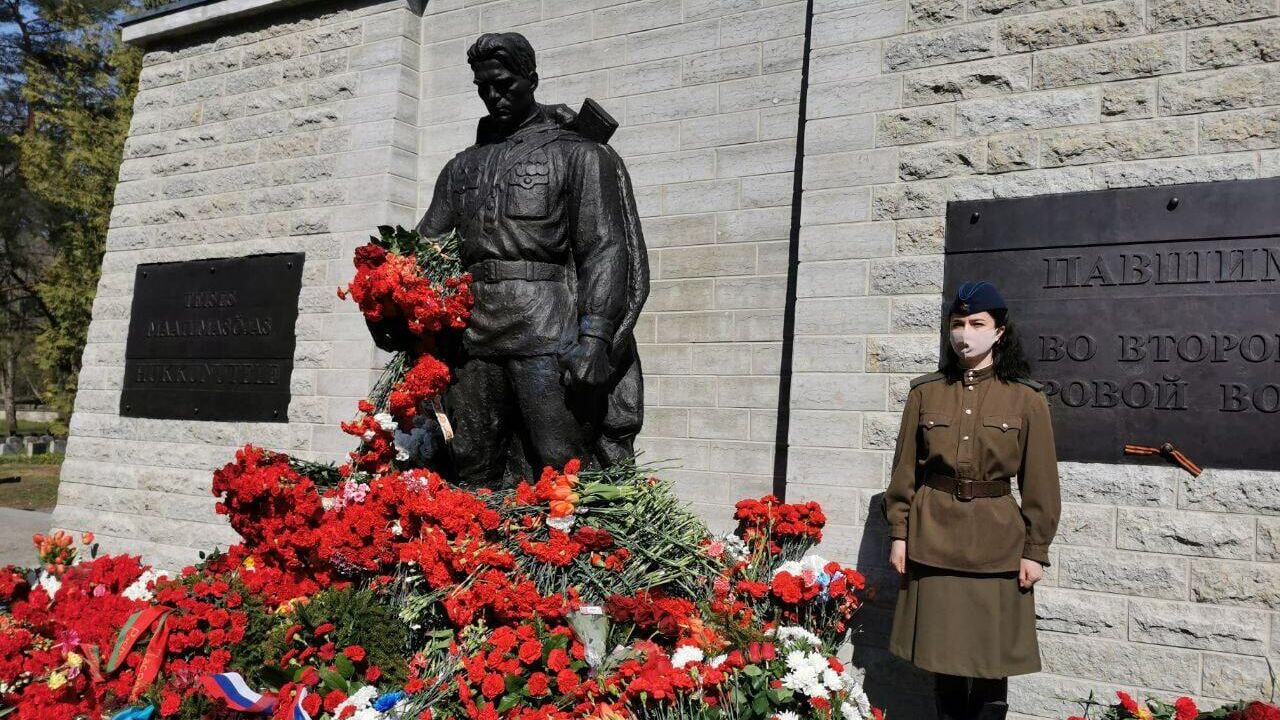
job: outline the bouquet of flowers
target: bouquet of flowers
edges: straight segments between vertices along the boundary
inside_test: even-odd
[[[786,505],[773,498],[743,501],[738,534],[716,540],[666,483],[632,464],[586,472],[575,459],[507,492],[465,491],[418,462],[419,438],[450,378],[441,341],[465,326],[470,302],[469,280],[458,263],[456,237],[428,241],[400,228],[380,228],[380,236],[356,252],[356,276],[342,293],[354,299],[380,338],[401,341],[402,352],[344,430],[360,439],[358,447],[340,467],[319,465],[249,445],[213,475],[212,491],[240,542],[168,577],[131,556],[82,558],[69,534],[35,538],[42,572],[0,567],[0,715],[13,720],[151,720],[227,720],[250,712],[280,720],[408,719],[525,720],[660,718],[715,720],[803,712],[822,717],[863,718],[869,713],[855,673],[832,659],[823,638],[835,642],[859,604],[860,575],[837,564],[802,556],[820,538],[824,517],[816,504]],[[820,659],[837,677],[813,674]],[[803,636],[778,626],[810,625]]]
[[[1084,707],[1084,715],[1072,717],[1068,720],[1124,720],[1128,719],[1149,720],[1280,720],[1280,709],[1270,702],[1254,701],[1243,701],[1223,706],[1211,711],[1201,712],[1190,697],[1178,697],[1173,704],[1150,698],[1142,705],[1127,692],[1116,691],[1117,703],[1107,704],[1094,699],[1092,693],[1089,698],[1075,701]],[[1100,712],[1093,715],[1095,709]]]

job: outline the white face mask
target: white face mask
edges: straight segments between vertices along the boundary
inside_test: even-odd
[[[970,359],[980,357],[988,353],[1004,332],[996,327],[976,328],[969,326],[962,326],[951,329],[950,334],[950,341],[953,349],[961,358]]]

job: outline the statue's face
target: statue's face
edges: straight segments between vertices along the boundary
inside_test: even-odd
[[[537,86],[537,77],[527,78],[512,72],[497,60],[491,59],[480,62],[474,66],[474,81],[479,95],[492,118],[502,124],[518,123],[528,117],[534,104],[534,91]]]

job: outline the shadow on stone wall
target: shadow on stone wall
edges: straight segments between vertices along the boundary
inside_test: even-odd
[[[885,710],[890,718],[909,718],[913,720],[932,720],[935,716],[932,700],[933,675],[893,655],[887,649],[894,609],[901,578],[888,564],[889,545],[887,524],[881,511],[882,494],[876,494],[865,511],[862,535],[855,568],[864,575],[875,596],[855,616],[861,625],[860,633],[854,636],[853,662],[867,672],[865,686],[872,704]]]

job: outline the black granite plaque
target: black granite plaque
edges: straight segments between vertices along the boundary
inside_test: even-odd
[[[304,254],[292,253],[142,265],[137,268],[125,360],[125,375],[120,410],[121,416],[191,420],[287,422],[296,323]]]
[[[946,230],[945,297],[966,280],[989,279],[1006,297],[1036,378],[1047,384],[1060,461],[1120,462],[1124,443],[1156,446],[1170,441],[1203,467],[1280,470],[1280,311],[1280,178],[949,203]]]

